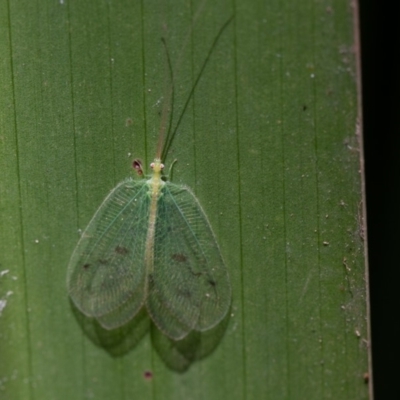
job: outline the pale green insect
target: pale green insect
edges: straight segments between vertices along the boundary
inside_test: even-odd
[[[204,331],[213,327],[224,318],[230,306],[231,290],[227,269],[223,261],[216,239],[206,215],[192,191],[186,185],[177,185],[162,179],[163,165],[161,161],[161,145],[151,166],[153,171],[150,179],[136,180],[129,178],[117,185],[102,203],[82,235],[74,251],[68,266],[67,281],[68,292],[76,307],[86,316],[95,318],[105,329],[115,329],[129,322],[144,306],[157,327],[167,336],[176,340],[182,339],[191,331]],[[163,131],[158,144],[163,142]]]

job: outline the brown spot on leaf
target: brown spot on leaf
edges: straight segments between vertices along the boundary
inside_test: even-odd
[[[143,375],[146,380],[151,380],[153,377],[153,373],[150,371],[145,371]]]
[[[151,273],[149,274],[148,275],[148,280],[149,288],[153,288],[155,283],[154,281],[154,277],[152,273]]]
[[[180,262],[184,262],[187,261],[187,257],[183,254],[181,253],[174,253],[176,254],[172,254],[171,257],[174,261]]]
[[[142,163],[139,159],[135,159],[132,164],[133,167],[136,171],[139,176],[142,176],[143,174]]]
[[[118,246],[120,245],[116,246],[115,251],[118,254],[123,255],[127,255],[129,252],[130,251],[126,248],[122,246]]]
[[[191,290],[190,292],[188,289],[183,289],[178,292],[180,293],[182,297],[189,298],[193,297],[192,296]]]

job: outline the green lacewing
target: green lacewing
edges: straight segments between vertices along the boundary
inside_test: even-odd
[[[211,226],[197,198],[189,187],[175,184],[163,178],[162,173],[164,166],[161,160],[171,142],[170,128],[164,141],[164,130],[161,128],[156,157],[151,165],[152,173],[150,178],[135,179],[129,178],[118,184],[105,199],[84,231],[73,253],[68,266],[67,279],[68,292],[75,306],[85,315],[95,319],[106,329],[115,329],[129,322],[144,306],[157,327],[171,339],[180,340],[192,331],[205,331],[217,325],[227,314],[231,300],[231,290],[228,273]],[[219,31],[191,91],[181,116],[184,112],[212,51],[223,31],[230,22],[231,17]],[[173,103],[173,77],[168,51],[167,56],[171,77],[171,103]],[[136,159],[133,164],[139,175],[144,175],[140,164]],[[176,125],[171,137],[178,130]]]

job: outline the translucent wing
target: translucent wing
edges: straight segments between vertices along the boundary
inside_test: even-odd
[[[162,194],[158,200],[156,226],[154,242],[154,268],[148,279],[148,296],[146,302],[149,313],[156,324],[166,335],[174,339],[181,339],[192,330],[204,331],[211,328],[219,322],[226,314],[229,308],[231,299],[231,290],[227,270],[222,259],[218,245],[209,223],[199,203],[189,188],[167,182],[162,189]]]
[[[74,303],[82,312],[88,316],[97,318],[102,325],[108,329],[115,328],[122,325],[133,317],[144,303],[145,263],[144,259],[146,235],[148,224],[149,202],[148,187],[145,180],[137,181],[129,179],[120,183],[109,195],[104,201],[85,230],[73,253],[68,267],[67,282],[69,293]]]

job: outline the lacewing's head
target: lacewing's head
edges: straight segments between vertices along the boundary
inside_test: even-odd
[[[164,165],[159,158],[155,158],[153,162],[150,165],[154,173],[161,173],[164,168]]]

